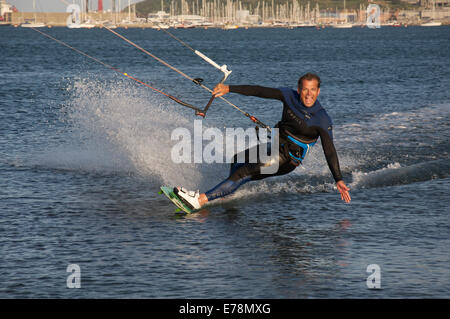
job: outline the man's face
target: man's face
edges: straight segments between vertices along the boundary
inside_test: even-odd
[[[317,99],[317,98],[320,93],[320,89],[318,86],[318,81],[314,79],[312,80],[303,80],[302,83],[302,88],[298,88],[298,93],[300,94],[300,98],[302,102],[306,107],[312,107]]]

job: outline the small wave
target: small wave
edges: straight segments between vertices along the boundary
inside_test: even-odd
[[[450,160],[437,160],[404,167],[399,163],[392,163],[383,168],[369,172],[356,171],[352,173],[352,180],[347,186],[352,190],[410,184],[440,178],[449,178]],[[263,181],[247,183],[233,194],[221,201],[226,202],[244,198],[260,196],[266,194],[299,193],[308,194],[328,192],[336,192],[336,187],[334,182],[330,181],[330,177],[320,174],[315,176],[312,171],[308,174],[296,173],[287,176],[270,178]]]
[[[352,181],[349,186],[353,189],[362,188],[369,188],[391,186],[409,184],[417,182],[421,182],[433,179],[449,177],[450,167],[450,160],[444,159],[415,164],[408,166],[403,166],[398,163],[393,163],[384,168],[370,172],[365,172],[357,171],[352,173]]]

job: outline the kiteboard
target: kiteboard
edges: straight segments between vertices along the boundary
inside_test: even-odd
[[[182,211],[188,214],[192,213],[194,210],[188,207],[174,192],[172,187],[161,186],[160,189],[159,194],[163,194],[170,200],[178,207],[175,212],[180,212]]]

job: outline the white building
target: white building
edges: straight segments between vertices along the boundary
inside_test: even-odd
[[[237,21],[241,23],[243,22],[247,22],[248,18],[250,14],[249,10],[237,10],[236,13],[236,17]]]
[[[5,22],[3,21],[10,22],[11,20],[11,15],[13,11],[12,7],[9,3],[8,5],[5,0],[0,0],[0,21]]]
[[[244,23],[251,24],[256,24],[260,22],[260,16],[258,15],[252,15],[249,10],[237,10],[236,13],[236,19],[238,23],[246,24]]]
[[[5,0],[0,0],[0,15],[2,16],[6,13],[12,13],[12,7],[9,3],[8,5]]]

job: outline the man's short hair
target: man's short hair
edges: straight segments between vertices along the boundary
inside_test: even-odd
[[[319,76],[317,74],[311,73],[307,73],[305,74],[299,78],[298,83],[298,88],[302,89],[302,84],[303,80],[307,80],[309,81],[313,80],[317,80],[318,84],[318,88],[320,88],[321,81]]]

